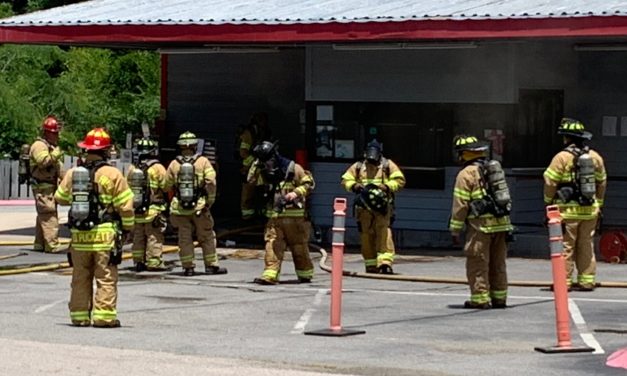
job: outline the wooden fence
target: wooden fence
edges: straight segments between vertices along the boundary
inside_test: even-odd
[[[0,200],[28,200],[32,199],[32,192],[30,188],[30,184],[19,184],[18,179],[18,160],[0,160]],[[74,166],[77,158],[72,156],[66,156],[64,159],[64,171],[65,171]],[[121,170],[125,175],[130,163],[122,163],[118,160],[109,161]]]

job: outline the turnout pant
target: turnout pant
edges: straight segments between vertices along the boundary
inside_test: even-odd
[[[195,232],[199,245],[202,249],[204,264],[206,266],[219,266],[216,250],[216,239],[214,229],[213,231],[214,222],[209,209],[204,209],[197,215],[171,215],[171,222],[173,226],[178,229],[178,243],[180,250],[180,258],[183,268],[195,268],[194,259],[193,229],[195,228]]]
[[[56,252],[59,246],[58,237],[59,226],[58,221],[57,206],[54,197],[55,188],[51,185],[50,187],[42,188],[32,188],[33,196],[35,200],[36,210],[37,214],[35,231],[34,250],[39,250],[47,252]]]
[[[367,210],[363,208],[356,208],[356,219],[360,235],[361,247],[361,251],[365,264],[367,270],[376,268],[381,265],[392,265],[394,260],[395,248],[390,227],[391,212],[385,215]]]
[[[280,218],[270,218],[266,225],[264,235],[265,243],[265,258],[264,256],[265,267],[261,278],[271,281],[278,281],[280,276],[281,266],[285,252],[288,248],[292,253],[296,274],[299,279],[310,279],[313,277],[314,269],[309,252],[308,245],[311,227],[311,223],[302,217],[278,217]]]
[[[466,272],[471,294],[470,301],[474,303],[486,303],[491,301],[502,303],[506,303],[508,285],[506,268],[507,246],[506,240],[507,232],[499,232],[488,234],[482,232],[468,225],[464,250],[467,258],[466,263]]]
[[[162,256],[164,236],[160,229],[153,226],[152,221],[147,223],[135,223],[133,235],[132,255],[134,263],[144,262],[148,268],[156,268],[162,266]]]
[[[78,251],[70,249],[73,267],[69,307],[72,323],[79,324],[93,321],[94,325],[105,326],[114,322],[117,318],[116,306],[117,302],[117,291],[118,273],[117,266],[109,265],[110,251]],[[96,290],[94,296],[93,285],[94,278],[96,282]]]
[[[597,223],[597,218],[588,220],[579,220],[565,219],[563,222],[563,243],[564,247],[563,254],[565,259],[567,276],[567,283],[569,287],[573,282],[573,272],[576,265],[578,273],[577,281],[580,286],[585,287],[595,287],[596,263],[593,240]]]
[[[243,219],[251,218],[255,213],[255,203],[256,183],[242,183],[241,198],[241,214]]]

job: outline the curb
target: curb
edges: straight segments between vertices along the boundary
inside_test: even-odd
[[[0,206],[31,206],[35,204],[35,200],[0,200]]]

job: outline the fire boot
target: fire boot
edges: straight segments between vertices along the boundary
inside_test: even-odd
[[[228,272],[226,268],[215,266],[205,266],[205,273],[208,274],[212,275],[227,274]]]
[[[370,273],[375,274],[379,273],[379,269],[375,266],[366,266],[366,273]]]
[[[183,275],[186,276],[193,276],[195,275],[194,268],[184,268]]]
[[[93,325],[94,327],[101,328],[116,328],[121,327],[121,325],[120,321],[116,319],[117,320],[115,320],[111,322],[94,322]]]
[[[138,273],[142,272],[147,270],[146,264],[143,262],[137,262],[135,265],[135,271]]]
[[[385,264],[383,264],[378,267],[378,272],[381,274],[386,274],[390,275],[394,274],[393,270],[391,266],[392,265]]]
[[[252,281],[255,283],[261,285],[274,285],[278,284],[278,281],[274,280],[270,280],[262,278],[256,278]]]
[[[464,308],[471,309],[482,309],[480,310],[490,309],[491,307],[490,303],[488,302],[482,303],[478,303],[470,301],[465,301],[464,306]]]
[[[507,308],[507,306],[506,301],[502,300],[492,299],[491,304],[492,308],[497,309],[503,309]]]
[[[298,282],[301,283],[311,283],[311,278],[298,277]]]

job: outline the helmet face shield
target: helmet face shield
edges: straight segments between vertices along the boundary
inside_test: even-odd
[[[277,144],[267,141],[263,141],[262,143],[254,147],[252,153],[255,158],[264,163],[274,158],[277,154]]]

